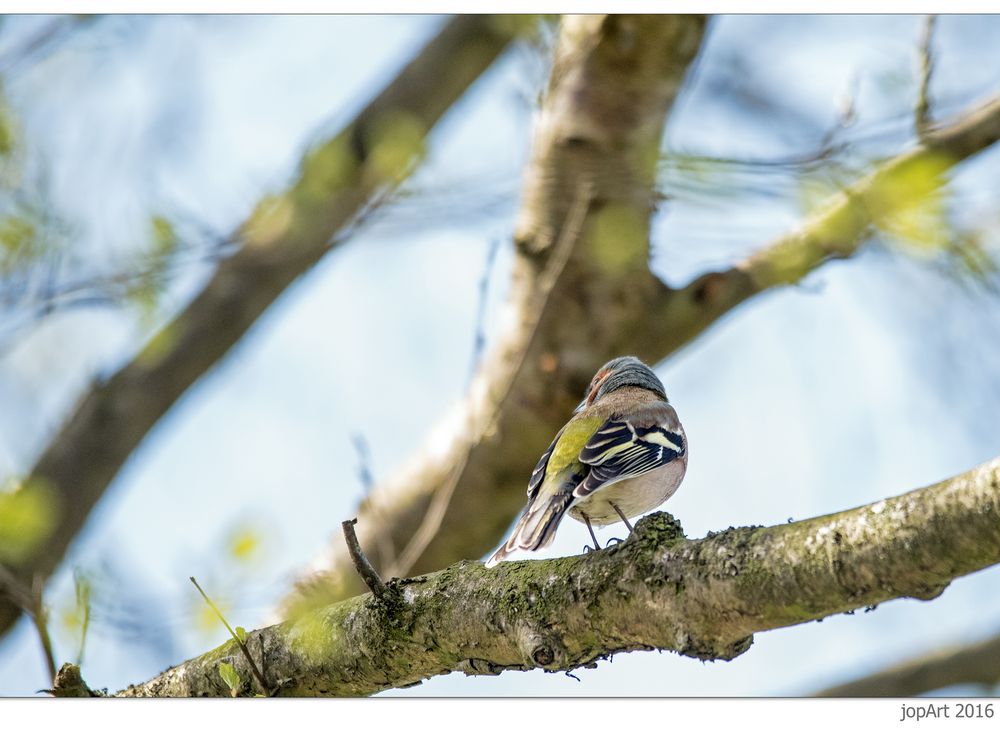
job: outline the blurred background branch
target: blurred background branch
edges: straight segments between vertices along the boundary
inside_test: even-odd
[[[90,26],[99,20],[101,16],[91,15],[72,15],[70,16],[54,16],[47,19],[46,23],[27,36],[19,39],[17,43],[0,52],[0,74],[5,76],[22,71],[24,66],[38,62],[56,50],[76,33]]]
[[[871,674],[821,690],[814,696],[825,697],[912,697],[951,687],[970,685],[980,687],[984,694],[991,694],[1000,684],[1000,634],[971,644],[946,646],[926,654],[908,659]]]
[[[298,177],[284,193],[265,199],[231,238],[241,248],[222,262],[204,289],[125,366],[103,383],[95,384],[80,400],[78,407],[36,462],[25,483],[47,487],[57,507],[58,520],[43,547],[27,561],[10,568],[19,576],[49,576],[121,467],[161,417],[199,378],[216,365],[286,288],[343,240],[348,227],[408,175],[419,159],[427,132],[506,47],[519,26],[486,16],[465,16],[449,21],[437,35],[338,135],[309,151],[301,164]],[[10,628],[20,611],[12,602],[0,602],[0,635]]]
[[[919,85],[915,110],[915,130],[918,138],[922,140],[932,124],[930,88],[934,65],[932,47],[934,32],[937,16],[931,14],[926,16],[922,29],[918,52],[919,66]]]
[[[704,332],[719,319],[746,300],[769,289],[797,283],[815,269],[832,260],[850,257],[881,227],[891,228],[898,217],[916,214],[946,181],[948,169],[1000,141],[1000,96],[967,110],[948,124],[926,132],[923,141],[910,150],[883,163],[868,175],[820,203],[797,229],[768,244],[728,270],[704,273],[677,291],[664,285],[651,307],[656,316],[643,320],[636,337],[656,345],[660,352],[655,360],[667,357]]]

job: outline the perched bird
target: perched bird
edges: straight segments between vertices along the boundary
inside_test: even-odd
[[[493,566],[518,550],[535,551],[552,543],[558,526],[565,513],[586,524],[597,549],[598,545],[592,525],[605,526],[621,521],[632,531],[629,519],[663,504],[676,490],[685,474],[688,452],[685,433],[674,409],[669,403],[662,383],[652,370],[635,357],[627,356],[611,360],[595,374],[575,414],[556,436],[539,461],[529,480],[527,506],[507,541],[491,557],[486,566]]]

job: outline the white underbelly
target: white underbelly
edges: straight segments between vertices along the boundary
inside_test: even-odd
[[[574,503],[568,510],[569,515],[583,523],[585,513],[593,525],[604,526],[620,522],[620,518],[610,504],[614,504],[629,518],[635,517],[658,507],[675,493],[684,476],[687,461],[686,457],[673,461],[662,467],[638,477],[617,482],[600,488],[592,494]]]

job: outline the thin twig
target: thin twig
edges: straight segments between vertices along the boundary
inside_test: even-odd
[[[77,666],[81,666],[84,655],[85,645],[91,618],[91,587],[89,579],[79,572],[76,572],[74,577],[77,606],[78,611],[82,608],[81,634],[76,663]]]
[[[193,576],[189,578],[206,602],[225,626],[238,645],[251,668],[254,675],[261,687],[264,694],[269,696],[271,690],[245,644],[229,624],[219,609],[203,590]]]
[[[357,433],[350,437],[358,457],[358,475],[366,498],[370,497],[376,484],[373,472],[371,468],[371,456],[369,444],[363,434]],[[378,556],[379,564],[384,570],[395,565],[397,556],[394,542],[389,532],[379,531],[375,533],[378,546]],[[385,515],[382,507],[377,500],[370,500],[369,505],[377,522]]]
[[[482,276],[478,285],[478,303],[476,315],[473,348],[469,378],[470,384],[476,373],[485,347],[486,341],[484,327],[490,281],[494,268],[494,264],[500,245],[500,239],[496,237],[491,240],[487,253]]]
[[[385,584],[365,555],[361,548],[354,529],[357,519],[342,521],[342,526],[349,552],[356,569],[364,582],[375,596],[379,599],[384,599],[388,591]]]
[[[358,460],[358,466],[357,473],[365,494],[368,494],[374,486],[375,482],[370,466],[371,460],[370,449],[367,441],[363,434],[356,433],[351,436],[351,442],[355,449]]]
[[[51,639],[47,629],[47,618],[42,597],[43,589],[38,574],[31,588],[27,587],[8,569],[0,563],[0,589],[31,618],[39,637],[50,678],[54,680],[57,672],[52,647]]]
[[[47,626],[48,614],[45,607],[43,598],[44,590],[44,580],[40,574],[36,574],[32,584],[32,598],[33,608],[31,615],[42,646],[50,678],[55,680],[57,672],[51,640]]]
[[[933,71],[933,58],[931,49],[937,16],[932,13],[925,17],[922,29],[918,52],[919,74],[919,87],[915,110],[915,129],[918,139],[922,141],[929,130],[931,125],[929,88]]]

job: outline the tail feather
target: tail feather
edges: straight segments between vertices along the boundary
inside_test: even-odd
[[[486,567],[492,567],[504,560],[512,553],[519,550],[534,551],[549,546],[554,538],[559,524],[573,500],[572,492],[558,494],[535,502],[528,507],[515,526],[509,538],[493,555],[486,563]]]

